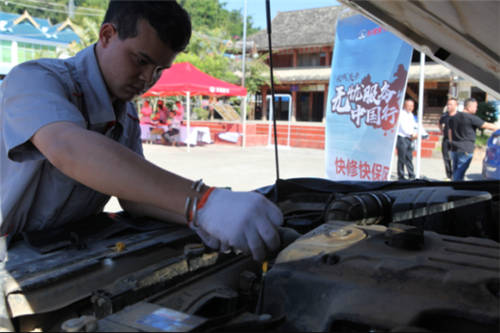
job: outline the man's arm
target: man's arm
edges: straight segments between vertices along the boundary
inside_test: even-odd
[[[418,134],[419,128],[420,127],[418,123],[412,115],[411,118],[411,119],[413,123],[413,133],[411,135],[410,139],[413,141],[417,139],[418,138]]]
[[[158,208],[146,203],[139,203],[128,200],[119,199],[120,206],[126,211],[136,217],[152,217],[160,220],[182,224],[185,223],[185,217],[181,215],[170,212],[164,209]]]
[[[481,129],[487,129],[492,131],[496,131],[498,128],[495,124],[487,122],[484,122],[482,126],[481,125]]]
[[[30,140],[49,161],[64,174],[97,191],[120,198],[124,205],[140,215],[152,215],[172,222],[187,223],[184,213],[186,198],[197,196],[199,200],[198,211],[194,215],[190,224],[207,245],[216,248],[234,248],[253,255],[254,260],[263,261],[266,254],[278,249],[280,242],[277,228],[284,222],[280,209],[258,192],[235,192],[225,189],[209,189],[205,185],[200,194],[191,188],[193,182],[162,169],[148,162],[138,154],[98,133],[89,131],[69,122],[55,122],[40,128]]]
[[[103,193],[140,204],[148,204],[160,209],[182,216],[186,197],[196,195],[191,188],[192,181],[186,179],[155,166],[134,152],[114,141],[109,139],[98,133],[89,131],[69,122],[56,122],[43,127],[35,133],[31,140],[40,152],[57,168],[66,175],[91,188]]]

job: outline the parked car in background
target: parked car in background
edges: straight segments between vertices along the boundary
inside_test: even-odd
[[[500,130],[495,131],[488,140],[487,145],[485,156],[483,160],[483,165],[482,174],[484,178],[489,179],[500,179]]]

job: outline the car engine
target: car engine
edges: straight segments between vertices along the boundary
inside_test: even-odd
[[[333,182],[321,179],[304,179],[279,180],[275,185],[257,190],[278,204],[284,215],[284,225],[281,231],[282,249],[263,263],[254,262],[249,256],[232,253],[219,253],[205,247],[191,229],[145,219],[133,219],[124,213],[106,214],[46,235],[26,235],[10,244],[5,272],[5,312],[16,331],[287,331],[329,331],[342,332],[415,331],[498,332],[500,325],[499,297],[500,283],[499,207],[500,187],[498,181],[446,182],[411,181],[405,182]]]

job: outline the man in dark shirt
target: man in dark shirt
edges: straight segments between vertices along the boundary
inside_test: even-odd
[[[452,162],[450,148],[450,144],[448,138],[448,130],[449,128],[448,123],[450,118],[456,115],[457,111],[458,101],[454,98],[450,98],[447,103],[446,107],[447,111],[440,117],[438,125],[442,136],[442,154],[445,167],[446,175],[448,179],[452,179]]]
[[[484,121],[475,115],[477,108],[477,101],[472,98],[465,100],[464,107],[464,112],[459,112],[453,117],[449,119],[449,126],[448,135],[452,151],[453,169],[453,181],[463,180],[465,173],[471,162],[475,146],[476,132],[477,128],[484,129],[488,129],[494,131],[498,128],[493,124]]]

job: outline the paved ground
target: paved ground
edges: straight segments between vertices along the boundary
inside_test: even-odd
[[[146,158],[157,165],[168,170],[193,180],[202,178],[204,182],[212,186],[228,186],[235,190],[252,190],[264,186],[273,184],[276,178],[274,147],[249,147],[245,148],[223,145],[209,145],[193,147],[188,152],[186,147],[175,147],[152,144],[144,144],[144,151]],[[313,177],[325,178],[325,158],[323,150],[302,148],[280,148],[279,154],[280,178]],[[423,158],[421,162],[421,178],[445,180],[444,164],[440,157]],[[472,162],[466,176],[467,180],[481,180],[482,158],[483,152],[478,152]],[[120,210],[117,200],[112,199],[105,208],[106,211],[115,211]],[[391,179],[396,179],[396,158],[393,159]]]

